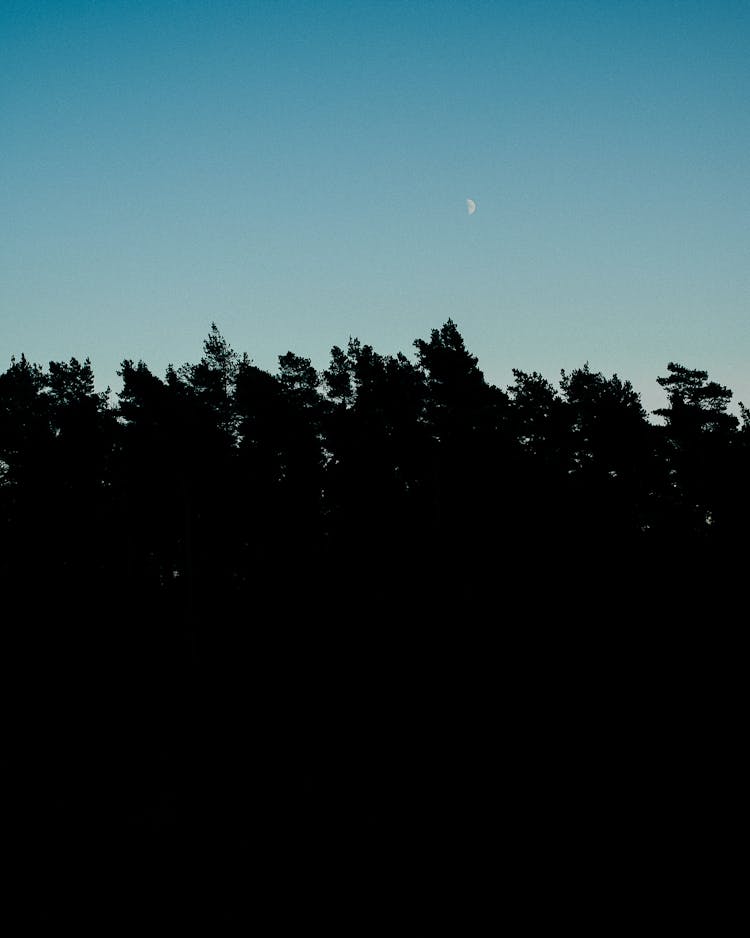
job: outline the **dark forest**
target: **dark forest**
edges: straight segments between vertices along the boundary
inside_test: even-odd
[[[116,857],[127,873],[110,874],[104,859],[97,892],[128,879],[133,908],[162,895],[178,870],[212,868],[224,891],[271,890],[293,881],[303,902],[405,890],[442,870],[451,882],[498,877],[510,891],[528,889],[546,864],[561,869],[611,848],[647,868],[660,843],[684,857],[701,837],[695,794],[730,731],[717,715],[734,707],[724,662],[739,624],[733,607],[746,594],[746,534],[750,520],[750,413],[704,371],[671,361],[657,378],[667,402],[651,419],[630,381],[581,366],[554,382],[516,369],[507,388],[490,385],[452,320],[402,354],[384,356],[355,338],[333,349],[325,371],[293,352],[281,355],[274,375],[232,349],[214,324],[197,363],[171,367],[161,379],[142,361],[123,360],[119,394],[97,393],[90,361],[50,362],[46,368],[17,357],[0,377],[0,507],[7,723],[8,829],[19,853],[52,877],[79,850],[93,859]],[[235,915],[197,891],[179,906],[217,921]],[[51,891],[38,900],[42,914],[56,920]],[[644,837],[657,847],[637,854]]]

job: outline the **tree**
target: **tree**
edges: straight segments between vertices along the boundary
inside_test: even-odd
[[[333,401],[344,407],[349,405],[354,394],[353,383],[353,364],[350,356],[338,346],[334,346],[331,350],[331,362],[329,368],[323,372],[323,380],[329,400]]]
[[[563,370],[560,385],[569,408],[573,460],[577,469],[581,470],[590,465],[603,474],[617,476],[629,470],[641,452],[647,429],[646,414],[638,394],[629,381],[623,381],[615,374],[609,379],[599,372],[592,372],[587,362],[582,368],[576,369],[569,375]]]
[[[10,604],[13,590],[25,604],[30,596],[43,596],[49,552],[46,540],[49,527],[48,507],[50,500],[48,481],[55,438],[51,424],[49,400],[44,393],[46,378],[41,366],[30,363],[23,354],[19,361],[12,357],[10,367],[0,377],[0,522],[3,526],[0,541],[0,575],[3,582],[6,606]]]
[[[478,367],[478,359],[467,350],[462,336],[454,322],[450,318],[441,328],[432,330],[429,341],[418,339],[414,342],[418,357],[418,364],[425,377],[428,396],[428,413],[437,432],[447,432],[462,425],[466,428],[472,425],[486,399],[487,386],[483,374]]]
[[[189,566],[186,544],[188,469],[192,462],[185,402],[181,394],[183,387],[173,369],[171,384],[161,380],[141,361],[124,360],[118,373],[123,383],[117,410],[119,430],[115,461],[116,489],[120,507],[123,554],[121,561],[128,569],[133,591],[145,602],[156,603],[159,590],[172,585],[174,577],[185,577]]]
[[[203,344],[204,355],[196,365],[185,364],[179,371],[179,376],[201,405],[209,410],[218,429],[233,441],[236,430],[233,414],[232,400],[239,366],[239,356],[222,335],[216,323],[212,322],[209,334]]]
[[[375,530],[392,529],[411,509],[423,470],[422,463],[427,436],[423,420],[424,402],[424,380],[421,372],[402,355],[383,356],[375,352],[371,346],[350,338],[346,352],[335,346],[331,352],[331,365],[324,375],[329,394],[336,404],[326,419],[326,445],[330,454],[327,470],[328,505],[339,519],[364,518],[371,537]]]
[[[309,412],[315,411],[321,406],[321,399],[319,388],[321,383],[320,378],[310,360],[290,351],[283,355],[279,356],[279,379],[284,392],[288,399],[297,406]]]
[[[649,524],[650,493],[656,485],[655,440],[639,395],[628,381],[622,381],[616,374],[608,379],[603,374],[591,371],[587,364],[567,375],[563,369],[560,385],[569,410],[571,475],[580,497],[586,500],[589,522],[601,530],[609,527],[610,535],[621,534]]]
[[[0,375],[0,484],[16,486],[30,483],[47,464],[49,451],[54,435],[51,427],[49,401],[44,392],[46,378],[41,367],[28,361],[22,354],[20,360],[13,358],[7,371]]]
[[[708,579],[713,580],[719,566],[727,563],[727,555],[736,539],[736,512],[744,482],[740,482],[737,430],[738,419],[726,411],[733,395],[730,390],[714,381],[708,381],[708,372],[669,362],[667,376],[657,378],[657,383],[667,391],[669,406],[654,412],[665,419],[665,426],[660,429],[663,462],[667,480],[662,501],[664,507],[662,525],[665,550],[669,552],[671,566],[677,565],[692,578],[692,588],[696,590],[700,581],[712,569]],[[709,602],[707,593],[701,601]]]
[[[657,382],[668,393],[669,407],[656,409],[654,413],[665,418],[670,439],[675,446],[689,445],[698,433],[728,433],[737,426],[738,419],[726,412],[733,393],[727,388],[713,381],[708,382],[708,372],[700,370],[687,368],[671,361],[667,366],[669,373],[668,377],[658,377]]]
[[[566,446],[569,430],[569,412],[565,402],[551,383],[537,372],[529,373],[513,368],[514,384],[508,387],[508,395],[510,406],[510,418],[513,429],[513,435],[523,452],[548,465],[567,469],[567,450]]]

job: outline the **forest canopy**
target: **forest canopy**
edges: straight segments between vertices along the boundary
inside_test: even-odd
[[[179,609],[184,621],[200,620],[220,599],[234,605],[244,597],[268,614],[289,582],[296,587],[286,598],[291,616],[324,604],[320,586],[334,577],[343,602],[370,595],[362,615],[437,602],[428,588],[417,603],[417,581],[448,577],[458,609],[491,603],[501,581],[521,592],[537,577],[561,587],[575,565],[604,578],[632,576],[636,565],[730,562],[746,522],[750,416],[741,404],[741,421],[728,411],[732,393],[701,370],[670,361],[659,381],[669,403],[655,412],[664,424],[651,422],[631,381],[583,366],[560,376],[557,386],[536,372],[513,371],[513,383],[504,389],[488,383],[453,320],[414,342],[414,355],[382,355],[356,338],[331,350],[329,366],[319,373],[307,358],[290,351],[279,356],[276,374],[262,369],[232,348],[213,323],[198,361],[155,375],[143,361],[122,360],[122,389],[113,401],[95,390],[90,360],[34,364],[21,354],[0,377],[0,496],[4,531],[2,561],[8,583],[54,582],[58,591],[113,590],[151,608]]]

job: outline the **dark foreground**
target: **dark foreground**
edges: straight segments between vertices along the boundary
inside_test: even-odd
[[[695,593],[693,605],[616,591],[607,580],[527,582],[450,576],[447,570],[430,592],[346,591],[336,579],[268,580],[252,602],[230,605],[204,597],[192,617],[177,606],[177,591],[159,607],[145,597],[118,597],[118,614],[100,593],[29,597],[23,612],[28,630],[4,656],[10,741],[6,747],[6,841],[18,876],[33,885],[29,917],[43,921],[252,923],[271,911],[279,925],[319,921],[355,928],[391,920],[393,904],[408,899],[417,922],[431,914],[460,928],[500,907],[533,923],[552,915],[624,922],[651,893],[683,904],[699,869],[712,876],[725,857],[723,846],[736,823],[732,803],[739,762],[737,739],[736,627],[724,608]]]

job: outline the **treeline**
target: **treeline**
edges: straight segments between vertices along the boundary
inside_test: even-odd
[[[436,575],[449,606],[455,590],[487,600],[502,583],[507,604],[518,577],[558,583],[561,573],[587,579],[586,563],[595,563],[597,575],[619,574],[619,563],[635,561],[654,578],[665,563],[686,570],[720,555],[725,563],[747,528],[750,419],[742,407],[742,422],[728,412],[731,391],[708,379],[706,372],[671,363],[658,382],[668,394],[663,427],[652,424],[630,382],[582,367],[562,376],[557,387],[537,373],[514,372],[514,383],[504,390],[488,383],[452,321],[415,343],[417,359],[382,355],[356,339],[332,349],[329,367],[321,373],[292,351],[280,357],[275,375],[233,352],[214,324],[200,360],[156,377],[143,362],[123,361],[117,404],[96,391],[90,362],[51,362],[47,370],[20,357],[0,377],[0,452],[4,574],[38,591],[96,590],[102,584],[135,602],[184,602],[184,619],[196,622],[223,597],[247,597],[282,616],[287,605],[300,615],[317,608],[338,614],[366,588],[369,597],[359,614],[381,616],[395,597],[432,598],[424,576]]]
[[[517,369],[507,389],[488,384],[452,320],[414,343],[416,355],[383,355],[356,339],[334,349],[322,374],[297,353],[282,354],[275,375],[235,352],[213,325],[199,361],[154,376],[145,363],[123,360],[118,400],[96,392],[90,361],[51,362],[46,370],[21,356],[0,377],[0,566],[6,622],[6,659],[26,679],[19,746],[34,749],[19,786],[46,804],[38,825],[70,824],[66,799],[99,805],[109,825],[167,827],[238,853],[260,827],[308,832],[312,842],[334,829],[385,849],[396,819],[423,818],[443,799],[442,837],[459,816],[444,812],[449,783],[473,791],[460,816],[487,810],[497,759],[531,759],[532,744],[560,757],[563,733],[567,763],[583,757],[590,726],[600,761],[621,717],[603,705],[609,683],[624,688],[628,667],[641,673],[637,705],[654,696],[645,673],[675,676],[688,648],[711,651],[704,637],[732,621],[728,610],[746,571],[745,546],[750,519],[750,413],[730,414],[731,393],[702,371],[671,362],[658,380],[669,400],[653,424],[630,381],[582,367],[562,375],[558,384]],[[61,781],[66,766],[94,764],[101,748],[113,768],[99,788]],[[538,772],[513,776],[516,794],[542,791]],[[561,707],[571,720],[564,732],[554,713]],[[539,802],[535,816],[558,823]]]

